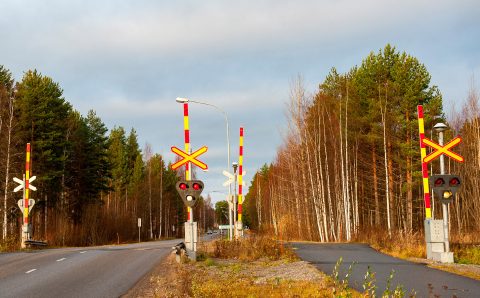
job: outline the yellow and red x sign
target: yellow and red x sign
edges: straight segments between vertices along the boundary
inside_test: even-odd
[[[171,146],[171,151],[176,154],[184,158],[176,162],[170,167],[174,170],[186,163],[190,162],[201,168],[203,170],[207,170],[208,168],[207,164],[204,163],[197,159],[195,158],[202,154],[208,151],[208,147],[204,146],[199,149],[191,154],[186,153],[183,151],[174,146],[172,148]]]
[[[429,146],[436,150],[424,158],[423,162],[427,163],[433,160],[443,154],[447,155],[448,156],[457,161],[462,162],[465,160],[462,156],[451,151],[449,149],[455,146],[461,142],[461,138],[460,137],[456,137],[444,146],[442,146],[426,138],[422,140],[424,144]]]

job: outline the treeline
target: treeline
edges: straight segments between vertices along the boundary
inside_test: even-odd
[[[31,175],[38,176],[34,183],[38,190],[30,194],[36,202],[30,216],[34,239],[45,240],[54,245],[88,245],[138,240],[137,217],[142,219],[142,240],[179,236],[186,217],[186,211],[175,190],[175,184],[180,173],[172,171],[161,155],[152,153],[151,147],[147,144],[142,155],[134,128],[128,134],[123,127],[115,127],[110,131],[92,109],[85,117],[74,109],[63,96],[63,92],[58,83],[36,71],[27,71],[20,82],[15,82],[10,71],[0,65],[0,206],[2,242],[16,244],[19,240],[22,214],[16,203],[22,196],[22,191],[14,193],[13,177],[21,178],[25,170],[25,143],[31,143]],[[210,200],[201,200],[196,210],[199,226],[205,229],[213,224],[213,212]]]
[[[388,45],[377,53],[373,52],[363,60],[360,66],[355,66],[342,75],[333,68],[313,96],[307,96],[300,77],[293,82],[291,88],[291,98],[288,108],[288,131],[273,163],[262,168],[254,176],[246,200],[246,204],[252,227],[286,238],[325,241],[339,241],[352,239],[368,230],[383,230],[389,233],[422,231],[425,214],[420,158],[417,105],[424,105],[426,137],[437,140],[437,133],[431,129],[439,121],[446,122],[442,108],[442,96],[437,87],[430,84],[430,75],[425,66],[415,58]],[[462,116],[466,121],[451,120],[450,129],[446,134],[447,141],[459,132],[463,137],[463,144],[453,149],[465,157],[466,161],[463,165],[448,160],[447,171],[460,174],[464,182],[457,200],[450,205],[453,232],[480,231],[480,203],[479,199],[480,173],[480,130],[478,96],[472,95]],[[435,218],[441,218],[441,207],[438,200],[434,200],[433,209]],[[429,165],[430,174],[439,172],[438,160]]]

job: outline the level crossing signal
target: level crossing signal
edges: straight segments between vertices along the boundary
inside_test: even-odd
[[[170,167],[174,170],[183,165],[188,163],[189,162],[199,167],[203,170],[207,170],[208,168],[207,164],[197,159],[198,156],[208,151],[208,147],[204,146],[199,149],[193,153],[189,154],[174,146],[172,148],[171,146],[171,151],[176,154],[182,158]]]
[[[450,174],[441,174],[437,175],[432,175],[430,178],[430,183],[435,194],[437,198],[438,198],[443,202],[448,203],[454,200],[456,192],[458,191],[461,185],[461,181],[459,176]]]
[[[186,206],[191,207],[193,207],[196,203],[196,201],[200,198],[200,194],[201,194],[204,188],[204,184],[202,181],[198,180],[192,180],[188,181],[184,180],[181,180],[176,183],[176,189],[178,193],[184,202]]]
[[[453,147],[457,145],[461,142],[461,137],[457,137],[453,139],[450,142],[443,146],[440,145],[426,138],[423,139],[423,143],[428,146],[433,147],[434,151],[423,159],[423,162],[428,163],[443,154],[459,162],[464,162],[464,158],[460,155],[450,150]]]

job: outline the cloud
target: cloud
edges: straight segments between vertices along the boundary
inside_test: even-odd
[[[480,72],[480,44],[478,37],[480,6],[475,0],[449,1],[406,0],[326,1],[306,0],[296,1],[272,0],[220,1],[111,1],[82,0],[18,1],[0,1],[0,11],[5,12],[0,19],[1,32],[0,61],[20,79],[23,71],[34,68],[60,83],[66,97],[82,114],[93,108],[110,128],[116,125],[136,128],[141,146],[147,141],[152,144],[154,151],[169,155],[170,146],[183,144],[183,126],[181,108],[174,100],[179,96],[204,101],[219,106],[227,113],[230,123],[232,159],[237,153],[239,125],[245,126],[245,166],[251,173],[265,163],[271,162],[281,141],[280,132],[285,125],[284,108],[288,97],[291,78],[302,73],[308,92],[314,92],[332,66],[343,72],[360,63],[370,51],[377,51],[388,43],[416,57],[427,66],[432,75],[432,83],[438,84],[446,101],[465,97],[471,74]],[[209,145],[207,159],[212,171],[204,174],[208,185],[221,185],[224,178],[216,172],[226,164],[225,125],[223,115],[213,108],[191,103],[192,145]]]
[[[449,13],[454,12],[471,15],[465,6],[470,7],[474,1],[462,1],[458,4],[447,1],[437,1],[433,7],[430,1],[369,1],[241,1],[237,2],[213,1],[205,2],[191,1],[183,2],[173,5],[162,2],[137,2],[125,1],[120,4],[116,1],[89,2],[85,5],[82,1],[73,1],[72,6],[55,1],[46,8],[42,3],[31,1],[28,6],[8,2],[3,6],[4,11],[13,10],[11,15],[20,20],[7,19],[19,25],[18,35],[28,34],[31,40],[23,46],[46,50],[55,55],[91,58],[99,55],[109,60],[130,55],[147,55],[151,57],[183,57],[192,54],[196,57],[227,52],[248,52],[287,46],[294,47],[302,46],[305,42],[321,39],[326,44],[359,35],[364,36],[388,30],[398,31],[400,26],[413,28],[413,23],[418,24],[417,18],[421,17],[426,25],[433,19],[449,18]],[[28,17],[36,21],[34,28],[27,26],[32,22],[23,23]]]

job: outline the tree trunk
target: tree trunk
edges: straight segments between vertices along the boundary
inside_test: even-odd
[[[8,203],[8,189],[10,177],[9,175],[10,169],[10,153],[11,145],[12,125],[14,113],[13,104],[13,98],[10,97],[9,102],[9,119],[8,132],[6,153],[5,170],[5,185],[4,192],[3,225],[3,232],[2,236],[4,241],[6,239],[8,231],[7,227],[8,223],[7,211]],[[1,123],[0,126],[1,128]]]
[[[372,149],[372,161],[373,181],[374,196],[375,208],[375,225],[377,228],[380,224],[380,207],[379,200],[378,185],[377,166],[377,162],[376,149],[375,144],[373,144]]]

